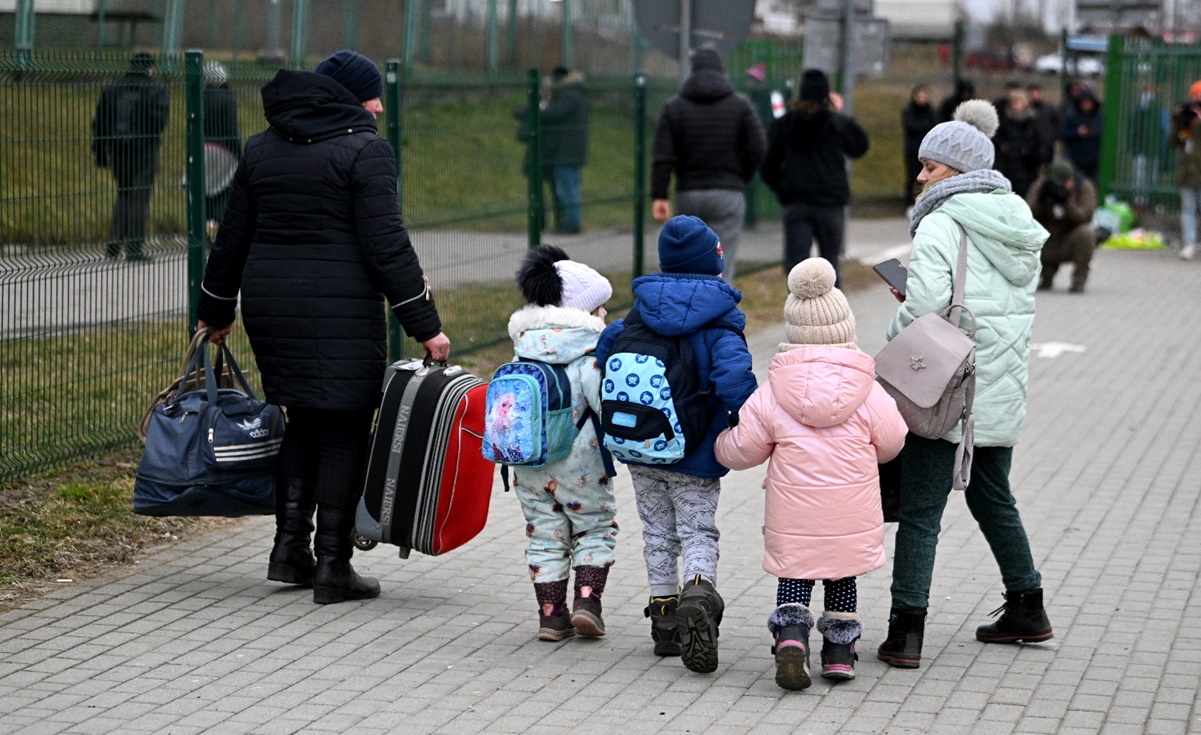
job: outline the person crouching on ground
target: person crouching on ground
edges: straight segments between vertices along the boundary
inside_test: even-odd
[[[1070,293],[1083,293],[1088,276],[1092,257],[1097,245],[1097,234],[1091,223],[1097,205],[1096,189],[1090,180],[1077,174],[1071,163],[1065,159],[1057,159],[1047,166],[1045,173],[1032,184],[1026,198],[1036,220],[1050,233],[1040,253],[1042,269],[1038,290],[1051,290],[1056,272],[1063,263],[1073,263]]]
[[[975,435],[972,464],[965,499],[1000,568],[1006,596],[1000,619],[975,631],[978,641],[1002,643],[1050,640],[1053,631],[1043,606],[1043,589],[1008,479],[1012,457],[1026,414],[1029,346],[1033,323],[1040,250],[1048,234],[1034,219],[1025,201],[1011,192],[1009,181],[992,168],[995,151],[991,140],[999,121],[993,104],[983,100],[970,100],[957,107],[953,120],[936,126],[923,141],[919,154],[924,166],[918,180],[924,185],[909,225],[913,243],[904,297],[886,333],[889,340],[922,315],[943,312],[950,303],[962,229],[968,241],[962,329],[973,329],[976,346],[976,390],[973,409]],[[941,520],[952,488],[956,449],[962,433],[959,426],[938,440],[909,434],[901,454],[899,521],[893,561],[892,604],[887,640],[878,648],[878,658],[896,667],[918,668]]]
[[[772,361],[768,381],[759,387],[739,412],[739,424],[723,432],[716,441],[716,459],[728,468],[743,471],[771,459],[765,483],[764,570],[778,578],[775,608],[767,620],[773,637],[777,685],[793,691],[810,687],[809,635],[816,623],[810,607],[815,580],[823,580],[825,609],[815,626],[824,638],[821,653],[822,678],[837,680],[854,679],[855,644],[864,629],[857,611],[856,577],[883,566],[886,560],[878,465],[893,459],[902,449],[907,429],[894,401],[875,380],[875,360],[857,349],[854,316],[842,292],[834,286],[835,274],[831,263],[816,257],[795,265],[788,278],[790,292],[784,311],[787,338]]]
[[[596,430],[598,422],[584,421],[565,459],[535,467],[513,466],[513,489],[522,507],[529,541],[526,556],[539,608],[539,640],[558,641],[577,634],[596,638],[606,633],[601,613],[601,598],[612,563],[618,530],[612,478],[607,475]],[[517,273],[517,281],[528,304],[511,315],[507,328],[518,359],[563,365],[571,388],[573,423],[590,410],[599,416],[601,372],[595,354],[596,343],[604,329],[605,304],[613,293],[606,277],[584,264],[570,260],[562,249],[544,245],[528,253]],[[569,572],[574,565],[576,589],[571,613],[565,604]]]
[[[747,320],[737,306],[742,294],[720,278],[724,267],[721,245],[715,232],[696,217],[681,215],[669,220],[659,235],[658,254],[661,272],[635,279],[632,286],[636,301],[628,316],[607,327],[596,349],[605,371],[602,402],[605,407],[606,446],[629,467],[639,514],[643,524],[644,553],[651,598],[645,613],[651,620],[656,656],[680,655],[686,667],[698,673],[712,673],[718,666],[717,635],[725,604],[716,589],[720,534],[715,521],[721,479],[728,471],[714,457],[714,440],[757,387],[749,352],[742,331]],[[667,460],[635,457],[651,450],[641,441],[627,445],[615,445],[609,419],[620,426],[636,426],[644,416],[648,424],[675,422],[674,440],[690,434],[680,424],[691,427],[695,443],[681,442],[684,456]],[[666,372],[668,385],[663,385],[663,374],[648,376],[646,386],[658,389],[635,395],[627,411],[608,410],[609,396],[615,388],[619,400],[640,378],[630,370],[638,364],[651,369],[662,360],[649,360],[647,350],[668,347],[678,358]],[[666,420],[652,404],[668,395],[677,410]],[[682,555],[685,581],[681,592],[678,562]],[[672,376],[697,391],[693,392],[671,383]]]

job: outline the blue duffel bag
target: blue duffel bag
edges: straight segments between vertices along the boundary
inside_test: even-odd
[[[153,407],[147,427],[145,450],[137,469],[134,496],[134,513],[153,516],[238,516],[274,514],[275,464],[285,430],[282,409],[258,399],[225,344],[220,345],[221,359],[228,364],[239,388],[219,388],[207,342],[199,342],[178,384],[199,386]],[[193,371],[202,371],[192,382],[188,381]]]

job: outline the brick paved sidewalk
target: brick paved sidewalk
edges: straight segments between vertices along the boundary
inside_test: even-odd
[[[1200,732],[1201,620],[1196,614],[1201,563],[1201,457],[1201,339],[1201,264],[1179,262],[1169,253],[1099,252],[1087,295],[1040,294],[1035,342],[1083,346],[1032,359],[1030,417],[1015,456],[1014,485],[1044,579],[1056,639],[1040,646],[983,646],[973,631],[1002,600],[998,572],[961,499],[953,497],[944,523],[921,670],[891,670],[873,657],[885,631],[889,567],[863,578],[859,600],[867,627],[856,681],[786,693],[775,687],[765,619],[774,601],[774,581],[761,570],[762,468],[729,476],[718,515],[723,533],[719,587],[727,602],[717,673],[700,676],[650,653],[638,520],[626,474],[619,479],[619,561],[605,596],[608,637],[552,644],[535,641],[536,608],[523,563],[523,524],[515,498],[496,491],[488,527],[475,542],[444,557],[400,560],[383,547],[355,558],[360,570],[381,577],[383,596],[371,602],[315,606],[310,594],[264,580],[271,525],[263,518],[152,556],[124,578],[73,586],[0,618],[0,733],[141,733],[441,732],[619,733],[669,732],[754,733],[1173,733]],[[883,288],[852,295],[863,348],[874,353],[894,304]],[[765,369],[778,336],[773,328],[752,338],[757,364]]]

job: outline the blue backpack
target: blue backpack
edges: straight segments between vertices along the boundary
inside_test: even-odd
[[[689,335],[670,337],[655,333],[645,323],[635,308],[625,318],[623,331],[614,341],[610,354],[603,368],[601,415],[604,447],[622,461],[640,464],[672,464],[680,461],[705,438],[714,415],[710,402],[711,389],[704,386],[699,375]],[[724,325],[709,326],[734,329]]]
[[[483,456],[490,461],[505,465],[540,466],[561,460],[567,456],[586,416],[577,424],[572,421],[572,402],[571,385],[564,366],[524,359],[502,364],[494,373],[486,394],[486,413],[482,451]]]

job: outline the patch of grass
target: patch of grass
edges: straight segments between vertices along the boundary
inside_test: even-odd
[[[133,563],[137,555],[149,548],[195,536],[237,521],[214,518],[153,518],[134,515],[132,500],[134,480],[131,472],[137,458],[135,450],[127,450],[100,460],[89,460],[19,481],[0,485],[0,610],[14,607],[53,588],[100,576]]]

